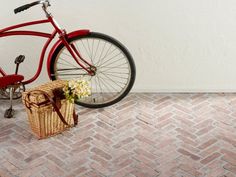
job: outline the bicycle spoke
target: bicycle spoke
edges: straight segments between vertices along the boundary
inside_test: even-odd
[[[117,92],[120,91],[118,90],[115,88],[113,88],[115,87],[110,84],[109,83],[107,80],[101,77],[100,78],[104,84],[105,85],[110,87],[107,88],[111,88]],[[109,89],[111,92],[111,93],[113,92]]]
[[[80,73],[82,74],[57,74],[57,76],[74,76],[72,77],[76,76],[80,76],[78,75],[83,76],[87,75],[88,74],[84,74]]]
[[[105,64],[107,65],[99,66],[102,67],[106,67],[118,62],[119,62],[123,61],[121,60],[125,58],[123,57],[121,58],[120,58],[112,62]],[[126,60],[125,62],[127,63]]]
[[[83,68],[76,67],[72,67],[72,66],[66,64],[62,64],[58,62],[58,67],[57,65],[58,70],[57,68],[58,71],[63,71],[76,70],[83,70]]]
[[[64,52],[62,52],[62,54],[67,56],[71,58],[72,58],[71,54],[68,54]]]
[[[77,50],[80,55],[81,55],[81,52],[79,48],[77,43],[75,43],[76,50]],[[79,55],[78,57],[80,58]]]
[[[109,82],[104,80],[102,77],[98,77],[101,82],[106,88],[107,90],[104,91],[108,92],[112,92],[111,88],[112,89],[116,89],[110,84],[109,83]]]
[[[122,86],[117,83],[120,83],[124,85],[126,84],[124,83],[119,81],[115,81],[113,80],[108,76],[102,73],[104,76],[114,84],[121,88],[122,89],[124,87],[120,87]]]
[[[108,74],[112,74],[125,75],[129,75],[131,73],[127,73],[115,72],[107,72],[103,71],[103,72],[107,74],[108,73]]]
[[[96,58],[97,54],[98,48],[100,45],[100,40],[98,40],[98,42],[95,54],[94,59]],[[96,65],[97,65],[97,64],[96,63]]]
[[[93,56],[94,50],[94,40],[93,38],[92,46],[92,50],[91,59],[93,64],[94,64],[93,60],[94,60]]]
[[[102,86],[100,82],[99,77],[96,76],[94,79],[95,80],[97,85],[99,89],[99,92],[97,91],[98,94],[103,94],[104,93],[103,90]]]
[[[59,58],[66,63],[71,66],[78,67],[76,65],[61,57]],[[58,62],[61,64],[64,64],[60,62]]]
[[[98,65],[102,57],[106,44],[106,43],[105,41],[101,54],[100,55]]]
[[[97,85],[96,76],[94,79],[95,83],[95,88],[97,94]]]
[[[114,53],[114,52],[119,49],[116,48],[114,49],[108,54],[105,56],[107,57]],[[105,60],[105,57],[104,58]]]
[[[83,40],[81,40],[81,42],[88,56],[88,58],[89,56],[90,58],[89,53],[83,42]]]
[[[58,69],[58,71],[64,71],[77,70],[85,70],[82,68],[64,68],[62,69]]]
[[[78,74],[84,73],[89,74],[83,70],[79,69],[74,70],[76,69],[58,69],[57,72],[60,73],[64,74],[69,73],[69,74],[76,73],[80,73]]]
[[[103,66],[103,68],[122,68],[119,66],[123,66],[128,63],[127,62],[123,63],[113,67],[107,67],[111,65]]]
[[[101,83],[107,88],[109,92],[103,92],[102,95],[106,96],[105,95],[105,93],[107,94],[108,93],[112,96],[109,97],[113,97],[118,94],[116,93],[118,92],[115,92],[109,91],[109,88],[104,81],[101,80]],[[103,99],[104,100],[105,100],[104,96]]]
[[[122,63],[124,64],[120,64],[116,66],[112,66],[111,68],[111,66],[107,67],[108,66],[102,68],[118,69],[128,69],[128,67],[120,67],[122,66],[126,64],[127,63]]]
[[[113,87],[107,84],[103,81],[98,81],[100,86],[98,87],[100,87],[102,91],[101,92],[96,94],[96,97],[89,96],[91,97],[90,100],[92,100],[95,104],[96,102],[95,100],[99,101],[100,98],[100,100],[102,99],[104,101],[108,100],[115,97],[114,96],[115,94],[109,89]],[[105,92],[102,88],[101,84],[106,88],[108,92]],[[87,99],[83,100],[86,102],[86,100],[89,100]],[[98,80],[100,79],[98,78],[97,78]]]
[[[93,107],[99,107],[103,105],[108,105],[117,101],[127,93],[125,91],[130,89],[130,82],[134,79],[131,76],[133,72],[132,61],[132,57],[130,61],[130,59],[127,51],[121,45],[111,38],[98,34],[94,35],[92,32],[91,35],[85,36],[76,37],[70,42],[71,46],[73,44],[81,57],[89,62],[96,67],[96,71],[94,76],[90,76],[73,58],[65,47],[61,49],[58,53],[56,60],[55,71],[53,76],[58,79],[68,80],[75,79],[80,79],[82,78],[90,82],[91,90],[91,95],[83,99],[79,100],[78,104],[79,103]]]
[[[91,54],[91,51],[90,46],[87,38],[87,42],[89,54]],[[92,61],[92,55],[89,55],[89,56],[91,59]]]
[[[98,80],[98,84],[100,88],[100,93],[103,94],[103,90],[101,86],[101,84],[99,80],[99,77],[94,78]],[[104,102],[104,97],[102,97],[103,99]]]
[[[118,76],[115,75],[102,72],[100,73],[104,73],[102,74],[107,75],[118,78],[123,79],[127,79],[129,78]]]
[[[121,52],[119,52],[119,53],[114,56],[113,56],[107,60],[107,58],[105,61],[105,58],[103,58],[103,62],[104,61],[102,64],[101,62],[99,66],[101,66],[105,63],[106,63],[111,60],[115,58],[121,54]],[[114,50],[109,53],[110,54],[105,57],[108,58],[109,57],[117,50],[119,49],[115,48]]]
[[[98,77],[95,78],[98,80],[98,85],[100,89],[100,94],[103,95],[104,91],[103,93],[103,89],[100,82]],[[102,96],[103,100],[104,102],[104,98]]]
[[[72,61],[77,64],[74,59],[71,55],[72,54],[68,54],[64,52],[62,52],[62,54],[69,57],[69,59],[65,59],[61,57],[60,57],[63,61],[68,62],[70,62],[68,60]]]
[[[70,67],[74,65],[72,65],[63,63],[59,62],[56,64],[65,66]]]
[[[104,64],[110,61],[115,58],[121,54],[121,52],[111,58],[107,60],[103,63],[98,66],[99,67],[104,66]]]
[[[108,56],[108,52],[109,52],[112,46],[112,44],[110,44],[110,46],[106,53],[104,57],[102,57],[101,62]]]

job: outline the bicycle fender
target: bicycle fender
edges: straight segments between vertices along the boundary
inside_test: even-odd
[[[62,42],[60,38],[53,46],[50,51],[48,56],[47,63],[47,70],[49,78],[51,78],[50,75],[50,66],[52,57],[54,53],[57,49],[62,43]],[[91,31],[84,29],[86,30],[79,30],[71,32],[67,34],[67,38],[70,39],[77,36],[85,36],[89,34],[90,32]]]

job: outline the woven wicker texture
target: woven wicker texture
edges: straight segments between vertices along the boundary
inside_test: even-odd
[[[60,111],[63,116],[65,120],[69,125],[65,125],[61,120],[58,115],[55,111],[52,105],[47,99],[44,95],[37,91],[37,90],[41,90],[45,92],[47,92],[47,94],[53,98],[54,96],[52,91],[56,89],[61,89],[65,85],[65,81],[52,81],[37,87],[28,90],[22,94],[22,100],[24,105],[25,105],[28,117],[29,122],[32,130],[35,135],[40,139],[46,138],[60,133],[68,129],[74,125],[73,113],[74,109],[74,104],[65,99],[61,100],[61,104]],[[30,93],[30,95],[28,98],[28,93]]]
[[[59,89],[64,87],[66,83],[66,81],[61,80],[57,80],[55,81],[51,81],[42,85],[38,86],[34,88],[29,89],[25,92],[22,95],[22,99],[25,100],[25,95],[26,97],[27,93],[35,90],[41,90],[46,92],[52,97],[54,96],[52,91],[55,89]],[[46,98],[41,94],[31,94],[30,98],[30,102],[38,105],[41,103],[46,101]]]

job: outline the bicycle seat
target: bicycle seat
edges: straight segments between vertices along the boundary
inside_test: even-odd
[[[24,76],[20,75],[12,74],[13,75],[8,75],[1,77],[0,78],[0,88],[4,88],[10,85],[13,85],[24,80]]]

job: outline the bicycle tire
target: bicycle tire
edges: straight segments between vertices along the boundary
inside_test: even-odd
[[[69,43],[76,44],[76,48],[79,50],[83,50],[85,51],[81,53],[86,53],[88,58],[89,58],[90,62],[94,63],[95,67],[99,68],[97,73],[102,74],[106,77],[101,68],[104,67],[104,60],[102,64],[100,60],[101,59],[105,60],[104,57],[100,57],[99,61],[95,64],[96,56],[98,54],[92,54],[96,51],[91,52],[90,45],[95,45],[99,42],[96,47],[100,49],[100,42],[103,43],[104,41],[104,47],[106,44],[110,44],[110,48],[114,47],[114,53],[118,50],[121,54],[126,62],[127,62],[127,66],[129,71],[127,81],[124,88],[113,98],[112,97],[108,100],[99,102],[99,97],[95,97],[98,93],[92,91],[92,95],[88,98],[77,101],[76,100],[76,104],[86,107],[91,108],[100,108],[112,105],[120,101],[129,93],[133,86],[135,81],[136,73],[136,69],[134,61],[131,55],[125,46],[115,39],[107,35],[100,33],[92,32],[87,35],[83,36],[77,36],[69,39]],[[66,60],[61,56],[69,57],[68,53],[62,53],[67,51],[68,52],[64,45],[65,44],[61,44],[55,51],[52,57],[50,65],[50,76],[52,80],[61,79],[70,80],[68,79],[73,79],[77,76],[83,75],[83,73],[76,75],[71,74],[71,77],[66,77],[70,74],[59,74],[59,70],[64,73],[69,70],[64,69],[57,69],[63,65],[59,62],[65,62],[64,64],[67,68],[69,65],[68,60]],[[83,47],[81,43],[88,41],[89,40],[93,40],[92,44],[88,44],[88,48],[86,48],[83,43]],[[82,68],[76,64],[75,70],[78,72]],[[108,92],[102,92],[100,87],[100,98],[102,94],[108,94]],[[91,82],[97,79],[95,76],[91,76]],[[118,67],[122,72],[125,71],[125,67],[121,68]],[[120,62],[118,58],[118,60],[109,65]],[[98,85],[93,85],[92,89],[96,89],[93,87],[99,87]],[[117,72],[117,74],[123,74],[122,76],[126,74]],[[119,75],[114,75],[115,77],[119,78]],[[83,77],[88,77],[85,73]],[[112,87],[107,84],[107,88]],[[89,49],[92,55],[88,53]],[[108,65],[108,59],[105,61]],[[74,68],[75,64],[71,64],[70,63]],[[100,65],[101,69],[96,65]],[[120,77],[124,80],[125,77]],[[105,47],[102,49],[106,51]],[[119,81],[117,83],[113,83],[118,85]],[[101,73],[99,73],[99,69],[100,69]],[[113,75],[110,74],[109,77]],[[81,48],[78,46],[81,45]],[[95,55],[94,57],[93,59],[93,55]],[[95,102],[95,98],[97,99]],[[89,102],[89,98],[91,101]],[[112,94],[113,92],[109,93]],[[104,54],[99,54],[102,55]],[[109,69],[112,70],[114,69]],[[99,78],[98,81],[99,83]]]

